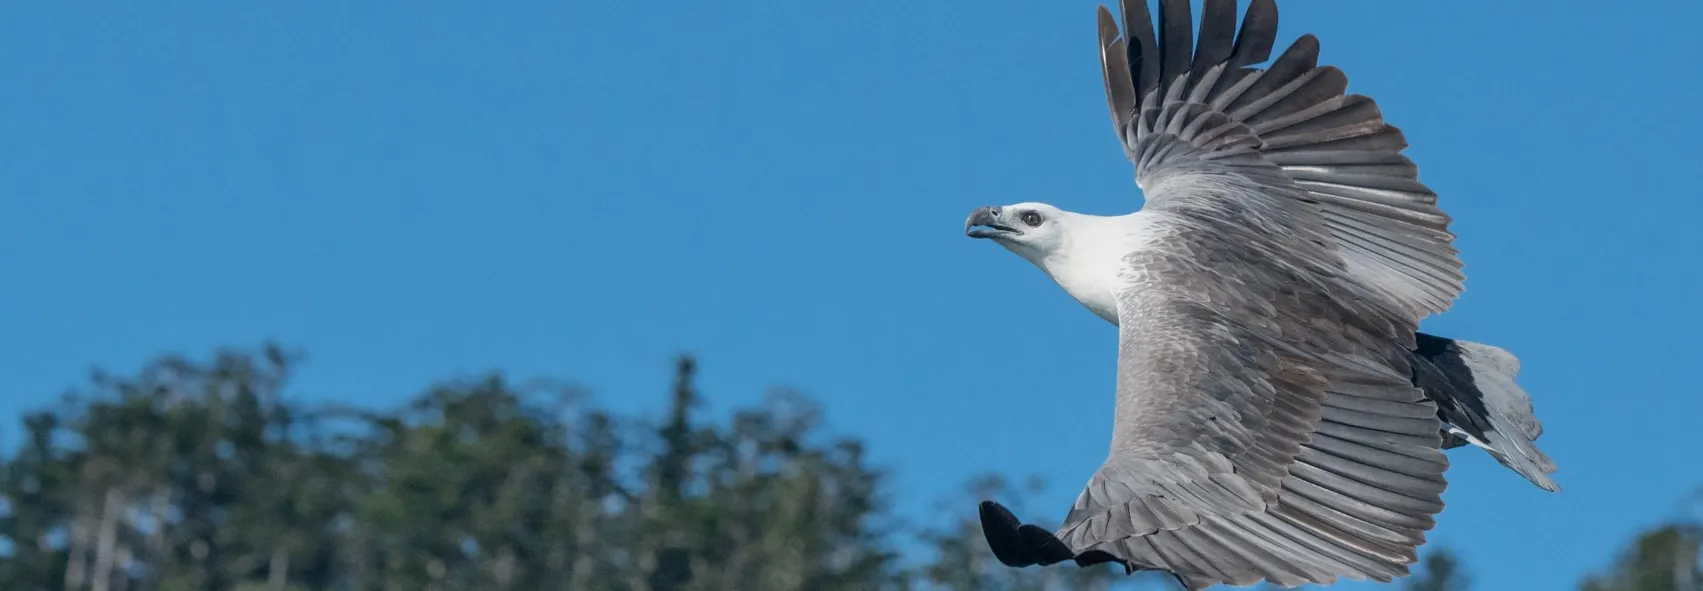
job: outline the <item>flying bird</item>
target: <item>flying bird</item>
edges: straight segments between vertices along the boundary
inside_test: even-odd
[[[1236,0],[1206,0],[1196,34],[1188,0],[1160,0],[1156,28],[1145,0],[1121,2],[1123,30],[1106,6],[1098,10],[1100,56],[1111,117],[1146,203],[1138,212],[1095,217],[1036,202],[975,209],[966,222],[966,235],[993,241],[1036,265],[1083,306],[1118,327],[1116,401],[1111,450],[1056,531],[1024,524],[1003,506],[987,500],[979,507],[986,540],[999,560],[1010,566],[1120,563],[1126,571],[1167,571],[1189,589],[1268,582],[1287,587],[1345,579],[1389,581],[1406,575],[1444,503],[1446,449],[1474,445],[1545,490],[1557,491],[1554,462],[1535,446],[1542,431],[1528,396],[1516,382],[1519,360],[1502,348],[1418,333],[1420,319],[1446,311],[1463,290],[1463,268],[1435,194],[1419,181],[1401,130],[1386,123],[1372,98],[1345,93],[1348,79],[1339,68],[1318,65],[1319,41],[1305,34],[1272,60],[1278,16],[1273,0],[1253,0],[1238,28]]]

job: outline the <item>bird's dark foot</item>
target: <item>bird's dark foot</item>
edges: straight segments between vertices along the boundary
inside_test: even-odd
[[[1128,575],[1137,570],[1134,566],[1105,552],[1096,550],[1078,554],[1072,551],[1060,540],[1050,532],[1037,526],[1023,523],[1005,507],[993,501],[982,501],[979,506],[980,518],[986,540],[991,550],[1000,562],[1010,567],[1045,566],[1073,559],[1081,568],[1111,562],[1122,564]]]

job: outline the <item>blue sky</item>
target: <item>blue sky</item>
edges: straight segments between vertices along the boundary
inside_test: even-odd
[[[0,11],[0,418],[48,403],[93,365],[130,371],[155,354],[279,340],[311,353],[295,389],[303,398],[393,405],[436,379],[491,370],[575,379],[616,409],[652,409],[663,399],[671,355],[696,352],[715,409],[755,402],[769,386],[795,386],[822,400],[836,429],[868,436],[877,459],[896,468],[902,510],[919,517],[974,472],[1039,473],[1053,485],[1030,517],[1056,521],[1106,453],[1116,330],[1079,307],[1024,261],[960,233],[971,207],[1037,199],[1092,213],[1127,212],[1141,203],[1104,111],[1091,2],[520,2],[394,2],[9,4]],[[1670,0],[1623,11],[1607,3],[1283,3],[1280,44],[1306,31],[1408,137],[1422,176],[1452,215],[1469,276],[1466,296],[1427,331],[1504,346],[1521,356],[1565,493],[1547,495],[1476,452],[1456,453],[1447,509],[1431,539],[1462,549],[1482,589],[1566,589],[1639,528],[1675,514],[1677,499],[1703,482],[1699,346],[1703,201],[1692,183],[1703,120],[1703,49],[1693,39],[1703,5]]]

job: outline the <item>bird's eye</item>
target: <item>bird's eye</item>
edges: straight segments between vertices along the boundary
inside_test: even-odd
[[[1023,223],[1031,227],[1038,227],[1043,221],[1042,215],[1034,211],[1026,211],[1021,214],[1020,218]]]

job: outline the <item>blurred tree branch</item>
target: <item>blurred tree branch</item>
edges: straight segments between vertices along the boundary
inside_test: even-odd
[[[59,404],[23,417],[19,447],[0,462],[0,589],[142,591],[463,590],[589,589],[619,591],[880,591],[884,590],[1027,591],[1178,588],[1169,577],[1148,573],[1126,578],[1118,567],[1006,569],[985,548],[973,502],[993,497],[1019,508],[1045,490],[1036,478],[1018,485],[996,474],[975,479],[936,512],[941,521],[908,527],[892,512],[886,471],[869,463],[861,439],[830,433],[818,406],[794,392],[777,390],[756,407],[728,409],[721,421],[705,418],[706,398],[696,387],[696,360],[681,356],[659,421],[599,409],[582,390],[547,380],[515,384],[499,374],[435,384],[397,409],[366,409],[339,403],[305,406],[287,394],[301,354],[268,343],[252,350],[221,350],[204,360],[165,355],[129,377],[97,371]],[[1687,521],[1646,533],[1609,573],[1586,582],[1587,591],[1698,591],[1696,523]],[[1463,591],[1469,584],[1457,558],[1438,548],[1428,553],[1419,575],[1397,584],[1416,591]]]

